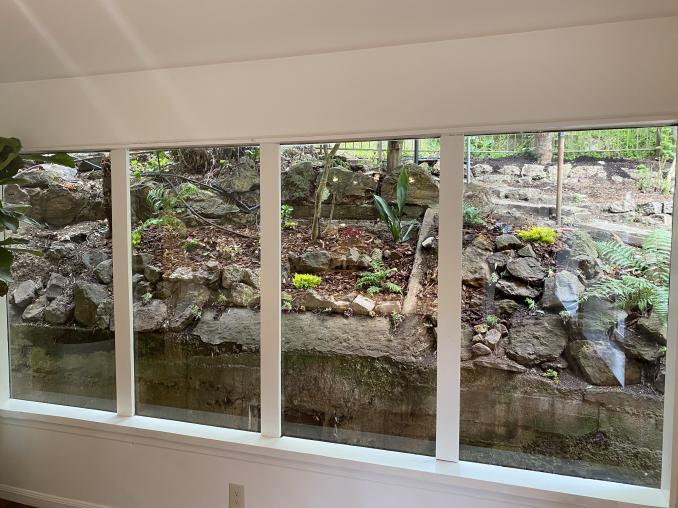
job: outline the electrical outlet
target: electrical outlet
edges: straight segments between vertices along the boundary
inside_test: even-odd
[[[234,484],[230,483],[229,486],[229,508],[245,508],[244,485]]]

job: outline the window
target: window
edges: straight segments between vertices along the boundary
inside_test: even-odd
[[[668,296],[675,161],[675,145],[669,128],[482,136],[466,138],[471,164],[464,192],[462,368],[461,373],[461,459],[655,487],[661,484],[665,359],[667,340]],[[557,163],[560,146],[563,162]]]
[[[437,223],[439,139],[414,140],[287,146],[282,149],[282,269],[283,435],[300,437],[432,455],[435,447],[436,377],[435,372],[435,325],[437,301]]]
[[[8,324],[11,373],[11,396],[15,398],[115,411],[115,375],[112,288],[111,224],[110,219],[111,188],[110,161],[107,153],[71,153],[73,168],[52,162],[31,161],[31,155],[24,156],[25,166],[17,175],[24,183],[4,186],[4,198],[7,204],[24,213],[25,217],[12,237],[27,240],[26,252],[17,252],[12,266],[13,281],[9,286]]]
[[[254,431],[259,430],[259,220],[259,176],[258,147],[237,146],[164,150],[131,153],[132,255],[133,320],[135,353],[136,403],[137,414]]]

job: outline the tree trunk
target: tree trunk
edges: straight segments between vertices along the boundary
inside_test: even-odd
[[[401,154],[402,142],[399,140],[388,140],[387,168],[387,172],[391,172],[395,170],[400,165],[401,161]]]
[[[662,157],[662,128],[657,126],[656,131],[656,142],[655,155],[658,160]]]
[[[332,160],[339,148],[340,144],[336,143],[328,154],[325,148],[325,161],[323,171],[321,175],[319,183],[315,193],[314,206],[314,212],[312,225],[311,238],[314,241],[318,239],[320,235],[320,222],[322,210],[322,205],[323,197],[326,187],[331,167]]]
[[[534,153],[538,163],[544,165],[552,163],[553,153],[553,132],[539,132],[534,134]]]

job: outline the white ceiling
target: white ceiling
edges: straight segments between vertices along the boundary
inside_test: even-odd
[[[678,15],[678,0],[407,0],[49,0],[0,0],[0,82],[21,81],[257,59],[422,42],[646,18]],[[402,69],[416,68],[417,62],[402,62]]]

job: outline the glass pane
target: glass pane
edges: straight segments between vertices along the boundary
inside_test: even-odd
[[[558,164],[559,133],[483,136],[467,138],[472,170],[465,187],[462,271],[463,297],[461,396],[461,459],[466,460],[655,487],[660,486],[671,228],[675,169],[675,132],[674,128],[563,132],[563,164]],[[558,179],[562,181],[562,206],[558,206]]]
[[[25,168],[16,176],[24,181],[20,185],[11,184],[4,187],[4,198],[8,207],[13,206],[29,219],[20,222],[18,231],[8,236],[26,240],[28,244],[17,246],[33,252],[16,252],[12,268],[13,281],[9,288],[8,320],[11,373],[11,396],[15,398],[105,410],[115,411],[115,376],[112,285],[112,256],[110,226],[110,160],[107,153],[71,154],[76,164],[73,168],[50,162],[42,163],[30,160],[30,155],[24,156]]]
[[[437,309],[437,224],[439,139],[420,140],[415,150],[414,140],[344,143],[340,145],[286,146],[282,152],[282,259],[283,435],[432,455],[434,451],[436,402],[435,328]],[[314,204],[316,194],[321,205],[314,236]],[[392,218],[390,225],[379,219],[378,205]],[[400,209],[396,195],[403,194]]]
[[[132,255],[137,414],[254,431],[259,429],[260,397],[259,364],[259,148],[238,146],[137,152],[131,153]]]

